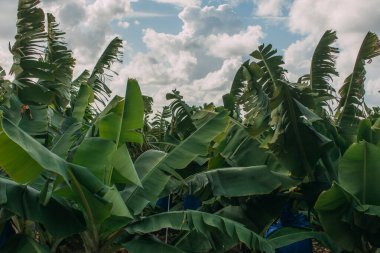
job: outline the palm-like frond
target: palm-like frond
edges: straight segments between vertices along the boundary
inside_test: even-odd
[[[322,152],[326,145],[332,141],[321,134],[313,127],[313,123],[322,119],[320,118],[300,102],[302,91],[292,84],[286,81],[280,81],[276,94],[271,100],[272,113],[271,116],[272,120],[270,124],[274,127],[275,131],[268,145],[270,149],[278,159],[282,162],[285,167],[289,169],[294,177],[301,178],[307,175],[310,180],[314,180],[314,168],[319,158],[321,158]]]
[[[14,83],[19,86],[22,87],[35,84],[35,78],[46,76],[48,76],[49,65],[44,64],[41,62],[45,47],[46,38],[44,18],[44,11],[36,6],[41,2],[38,0],[20,0],[18,5],[17,22],[17,33],[15,37],[15,44],[10,48],[13,55],[14,61],[10,71],[11,74],[15,74],[15,79]]]
[[[243,64],[236,75],[231,90],[231,94],[235,97],[235,101],[240,105],[242,105],[245,113],[245,122],[253,127],[258,134],[261,129],[265,128],[270,119],[270,99],[279,85],[278,82],[284,78],[285,70],[280,66],[284,63],[281,56],[277,54],[277,50],[272,49],[272,45],[261,45],[258,49],[251,53],[251,56],[257,60],[250,63],[248,61]]]
[[[328,106],[327,101],[334,98],[333,94],[335,90],[331,85],[334,76],[338,76],[339,75],[335,68],[335,64],[337,56],[339,49],[331,46],[337,39],[336,32],[331,30],[327,30],[323,35],[318,43],[313,55],[311,62],[310,70],[310,74],[306,75],[304,79],[309,82],[310,87],[315,95],[316,105],[319,107]]]
[[[152,128],[150,132],[151,135],[154,136],[157,141],[164,141],[164,138],[167,131],[169,127],[170,123],[168,120],[171,116],[171,112],[168,106],[164,106],[161,112],[157,112],[153,118],[151,124]]]
[[[245,123],[252,125],[257,129],[259,129],[266,126],[269,120],[270,116],[270,100],[268,95],[265,91],[262,85],[258,80],[262,80],[262,73],[258,64],[254,62],[249,65],[249,67],[243,72],[246,78],[247,86],[245,91],[240,100],[243,106],[243,110],[246,112],[245,119]]]
[[[111,66],[116,62],[121,63],[123,54],[122,50],[123,46],[123,42],[120,38],[116,37],[110,42],[100,57],[95,65],[91,74],[88,81],[90,86],[93,88],[95,96],[95,100],[100,103],[104,105],[111,93],[110,89],[106,83],[107,79],[112,78],[112,74],[117,74],[111,70]]]
[[[272,45],[270,44],[266,46],[263,43],[259,48],[250,54],[254,58],[258,60],[257,64],[258,64],[262,71],[262,75],[259,81],[265,92],[270,96],[272,95],[278,85],[279,80],[283,79],[286,71],[281,65],[284,64],[282,56],[277,55],[277,49],[272,49]]]
[[[75,65],[75,59],[73,58],[72,51],[67,48],[67,45],[63,36],[65,33],[59,30],[58,25],[53,14],[47,13],[47,48],[46,52],[45,61],[51,65],[51,72],[54,77],[54,81],[45,81],[41,84],[53,91],[57,94],[56,101],[58,106],[61,110],[65,109],[71,98],[71,83],[73,75],[73,69]]]
[[[172,93],[166,94],[166,100],[173,100],[169,106],[172,114],[171,129],[171,134],[176,135],[181,139],[183,139],[190,135],[196,128],[191,118],[195,111],[195,108],[188,105],[183,101],[183,97],[181,96],[179,91],[173,89]]]
[[[372,59],[380,54],[380,41],[376,34],[368,32],[362,43],[356,59],[353,71],[344,81],[343,85],[339,91],[341,98],[338,105],[336,115],[336,123],[343,130],[343,135],[349,139],[354,140],[354,136],[356,135],[358,125],[361,119],[366,116],[366,107],[364,101],[364,97],[365,91],[364,86],[366,70],[365,69],[365,62],[367,60],[369,64]]]
[[[72,105],[74,100],[75,101],[76,96],[77,96],[81,86],[84,84],[87,84],[88,78],[90,77],[90,73],[88,70],[84,70],[76,79],[72,81],[70,89],[71,97],[71,101]]]

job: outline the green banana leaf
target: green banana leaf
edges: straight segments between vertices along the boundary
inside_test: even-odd
[[[237,243],[243,243],[252,250],[261,250],[267,253],[275,253],[273,246],[268,241],[252,231],[248,229],[243,225],[234,221],[222,217],[214,214],[200,212],[198,211],[180,211],[178,212],[170,212],[153,215],[136,222],[132,223],[126,227],[127,232],[132,234],[139,233],[150,233],[165,228],[169,228],[177,230],[190,231],[194,229],[203,234],[211,241],[213,241],[209,231],[215,229],[221,233],[225,234]],[[223,245],[219,245],[219,247],[223,247]]]
[[[380,175],[378,171],[378,159],[380,155],[380,147],[365,141],[362,141],[351,145],[345,153],[340,161],[339,168],[339,184],[335,183],[331,188],[320,195],[315,205],[316,212],[317,211],[324,229],[337,244],[345,250],[351,251],[362,249],[362,243],[360,239],[364,235],[373,243],[378,244],[378,228],[380,228],[380,221],[374,217],[380,217],[380,195],[378,191],[378,179]]]
[[[206,155],[211,141],[225,129],[229,120],[226,110],[215,115],[208,121],[200,127],[190,136],[175,147],[170,153],[166,154],[164,152],[152,151],[148,151],[144,153],[136,160],[135,165],[138,171],[143,170],[140,177],[143,187],[143,188],[136,186],[128,189],[124,193],[124,198],[127,205],[133,212],[134,214],[138,214],[144,209],[147,204],[157,200],[170,178],[170,174],[175,174],[174,170],[183,169],[187,166],[199,155]]]
[[[271,171],[264,165],[260,166],[242,167],[220,168],[195,175],[188,183],[191,188],[197,189],[201,188],[196,184],[202,184],[201,187],[205,187],[209,184],[211,187],[214,195],[217,196],[236,197],[240,196],[259,195],[268,194],[277,189],[287,189],[297,184],[297,181],[290,178],[289,175],[285,175],[280,173]]]
[[[117,99],[110,103],[112,106],[106,108],[107,113],[101,114],[96,123],[99,129],[99,133],[100,137],[114,141],[117,149],[112,153],[112,166],[105,173],[105,182],[109,184],[113,182],[131,183],[141,187],[141,183],[131,159],[125,144],[127,142],[136,142],[141,144],[144,141],[142,135],[139,131],[143,128],[144,122],[144,104],[138,81],[129,78],[124,101]],[[104,146],[99,146],[99,150]],[[116,173],[112,173],[114,169]],[[112,181],[113,177],[116,181]]]
[[[346,151],[341,160],[339,166],[339,184],[346,190],[357,198],[363,204],[375,205],[380,206],[380,193],[378,189],[378,181],[380,178],[380,171],[378,168],[380,153],[380,148],[373,144],[364,141],[354,144]]]
[[[352,208],[352,201],[353,196],[351,195],[340,186],[338,184],[334,183],[331,189],[322,193],[319,197],[315,205],[315,210],[317,211],[321,224],[325,231],[334,241],[338,246],[347,251],[351,252],[355,249],[361,249],[360,233],[350,224],[349,219],[347,221],[346,215],[350,213]]]
[[[92,93],[94,93],[91,87],[86,84],[82,84],[76,97],[75,96],[75,101],[72,113],[72,117],[78,122],[82,122],[83,118],[85,115],[86,108],[88,107],[90,102],[92,102],[94,94]]]
[[[271,243],[274,248],[280,248],[285,246],[302,240],[314,238],[320,242],[326,247],[330,249],[333,253],[337,253],[342,252],[331,240],[326,233],[320,232],[316,232],[311,230],[289,227],[283,227],[275,232],[269,236],[269,243]]]
[[[116,144],[112,141],[108,139],[96,137],[91,137],[89,138],[85,138],[78,148],[73,158],[73,163],[83,166],[89,169],[94,175],[98,177],[100,181],[105,181],[106,172],[109,168],[111,163],[112,157],[116,149]]]
[[[187,253],[173,246],[164,243],[156,239],[143,237],[139,238],[135,239],[124,244],[124,247],[131,252],[147,252],[166,253]]]
[[[9,175],[12,179],[19,183],[26,183],[34,180],[44,170],[50,171],[63,177],[67,183],[69,181],[69,177],[67,173],[69,166],[67,162],[47,149],[29,135],[4,117],[1,122],[0,143],[0,165]]]
[[[26,185],[18,184],[8,179],[0,177],[0,184],[2,185],[1,189],[0,206],[13,213],[25,219],[38,222],[44,225],[44,226],[50,234],[59,238],[63,238],[84,231],[86,227],[83,217],[79,211],[70,207],[63,201],[53,196],[48,203],[44,205],[40,203],[40,192]]]

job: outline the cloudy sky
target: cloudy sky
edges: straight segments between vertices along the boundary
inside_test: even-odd
[[[91,69],[98,56],[113,37],[118,36],[125,40],[124,63],[115,67],[120,75],[113,80],[111,86],[115,94],[123,94],[127,77],[137,78],[145,94],[153,96],[157,106],[166,103],[165,94],[174,88],[179,89],[188,102],[199,104],[213,101],[220,104],[222,95],[229,90],[232,78],[240,65],[255,48],[262,43],[271,43],[284,56],[289,80],[297,81],[298,76],[308,73],[310,58],[316,44],[326,29],[336,29],[339,38],[337,45],[341,50],[337,63],[340,77],[334,80],[336,87],[340,86],[343,80],[352,70],[356,55],[362,40],[369,30],[380,34],[380,0],[198,0],[41,0],[43,8],[54,14],[67,34],[67,40],[77,59],[76,74],[85,68]],[[0,0],[0,65],[9,70],[12,59],[8,50],[8,43],[13,41],[15,30],[17,0]],[[380,76],[380,59],[374,61],[368,66],[367,91],[367,100],[371,105],[379,104]]]

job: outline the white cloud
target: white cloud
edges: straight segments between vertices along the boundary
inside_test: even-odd
[[[102,52],[107,45],[117,34],[113,33],[111,23],[114,22],[124,28],[128,26],[124,19],[128,14],[133,12],[131,5],[132,0],[96,0],[92,1],[80,0],[70,0],[62,1],[42,0],[42,6],[45,11],[49,11],[58,17],[58,21],[62,30],[66,32],[66,38],[70,46],[73,50],[74,56],[77,60],[76,72],[81,72],[84,68],[91,69],[96,62],[97,58]]]
[[[258,16],[265,16],[274,17],[283,16],[284,14],[284,8],[289,4],[289,0],[253,0],[254,4],[256,5],[256,9],[255,14]]]
[[[119,27],[127,29],[125,28],[128,28],[130,25],[130,23],[125,21],[119,21],[117,24]]]
[[[247,55],[256,48],[259,44],[259,40],[263,38],[264,35],[260,26],[248,26],[247,29],[233,35],[229,35],[225,33],[221,34],[212,34],[206,38],[205,43],[209,49],[209,54],[216,57],[225,58],[234,57],[238,55],[242,56]]]
[[[177,88],[188,102],[199,104],[212,101],[221,103],[221,96],[229,90],[233,77],[242,62],[242,57],[247,55],[256,48],[260,40],[264,35],[260,26],[254,26],[244,27],[237,15],[229,5],[224,4],[219,6],[191,7],[186,7],[180,12],[179,17],[183,23],[182,30],[177,34],[160,33],[152,29],[143,29],[143,41],[147,49],[147,53],[137,53],[121,71],[119,78],[115,84],[115,88],[119,94],[123,92],[123,81],[128,77],[136,77],[142,86],[143,92],[154,97],[156,105],[160,106],[165,103],[165,93]]]
[[[159,3],[163,3],[176,5],[181,7],[194,6],[200,6],[201,4],[201,0],[152,0]]]
[[[230,82],[233,77],[233,75],[241,65],[241,61],[240,57],[236,58],[231,58],[224,60],[223,64],[221,68],[215,71],[209,73],[203,78],[194,81],[195,92],[198,90],[203,91],[209,91],[223,89],[232,84]],[[216,98],[212,98],[209,100],[213,100]]]
[[[380,22],[380,6],[378,0],[367,0],[364,2],[353,0],[320,0],[316,1],[308,0],[295,0],[290,8],[289,17],[289,28],[292,32],[304,35],[304,38],[290,45],[285,51],[285,58],[286,66],[291,72],[290,76],[295,77],[307,73],[308,68],[312,51],[325,30],[332,29],[337,31],[338,40],[336,45],[340,48],[341,52],[337,60],[337,67],[340,77],[335,79],[334,84],[337,88],[340,87],[345,77],[352,72],[353,65],[362,41],[369,30],[380,35],[380,28],[378,25]],[[380,98],[377,92],[379,83],[378,76],[378,70],[380,67],[380,59],[375,59],[371,64],[367,66],[367,82],[366,86],[368,93],[371,97],[371,101],[374,101],[374,97]]]
[[[179,14],[179,18],[183,21],[183,29],[182,33],[187,34],[193,36],[205,36],[211,34],[225,33],[230,34],[238,33],[243,28],[241,22],[239,18],[232,8],[232,7],[226,4],[216,6],[206,6],[202,8],[198,7],[192,7],[184,8],[182,12]]]

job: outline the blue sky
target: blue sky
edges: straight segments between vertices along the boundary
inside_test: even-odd
[[[380,33],[380,7],[379,0],[243,0],[41,0],[41,6],[46,10],[53,13],[58,19],[77,60],[76,74],[85,68],[91,69],[102,51],[113,37],[118,36],[124,40],[124,63],[114,67],[120,73],[111,83],[111,88],[115,94],[123,95],[127,78],[132,77],[138,79],[144,93],[153,97],[157,106],[165,105],[165,94],[175,88],[179,89],[189,103],[196,104],[211,102],[220,103],[222,95],[228,92],[233,77],[240,65],[258,45],[271,43],[284,57],[288,71],[288,79],[295,82],[299,76],[307,73],[314,48],[324,31],[328,29],[337,30],[339,39],[336,45],[342,50],[336,64],[341,77],[334,79],[334,86],[338,88],[346,76],[351,72],[361,42],[368,30]],[[12,59],[7,49],[8,41],[12,43],[15,30],[17,0],[0,0],[0,65],[9,69]],[[368,102],[375,105],[379,99],[380,79],[378,72],[380,61],[375,60],[367,68],[368,72],[366,85]]]

